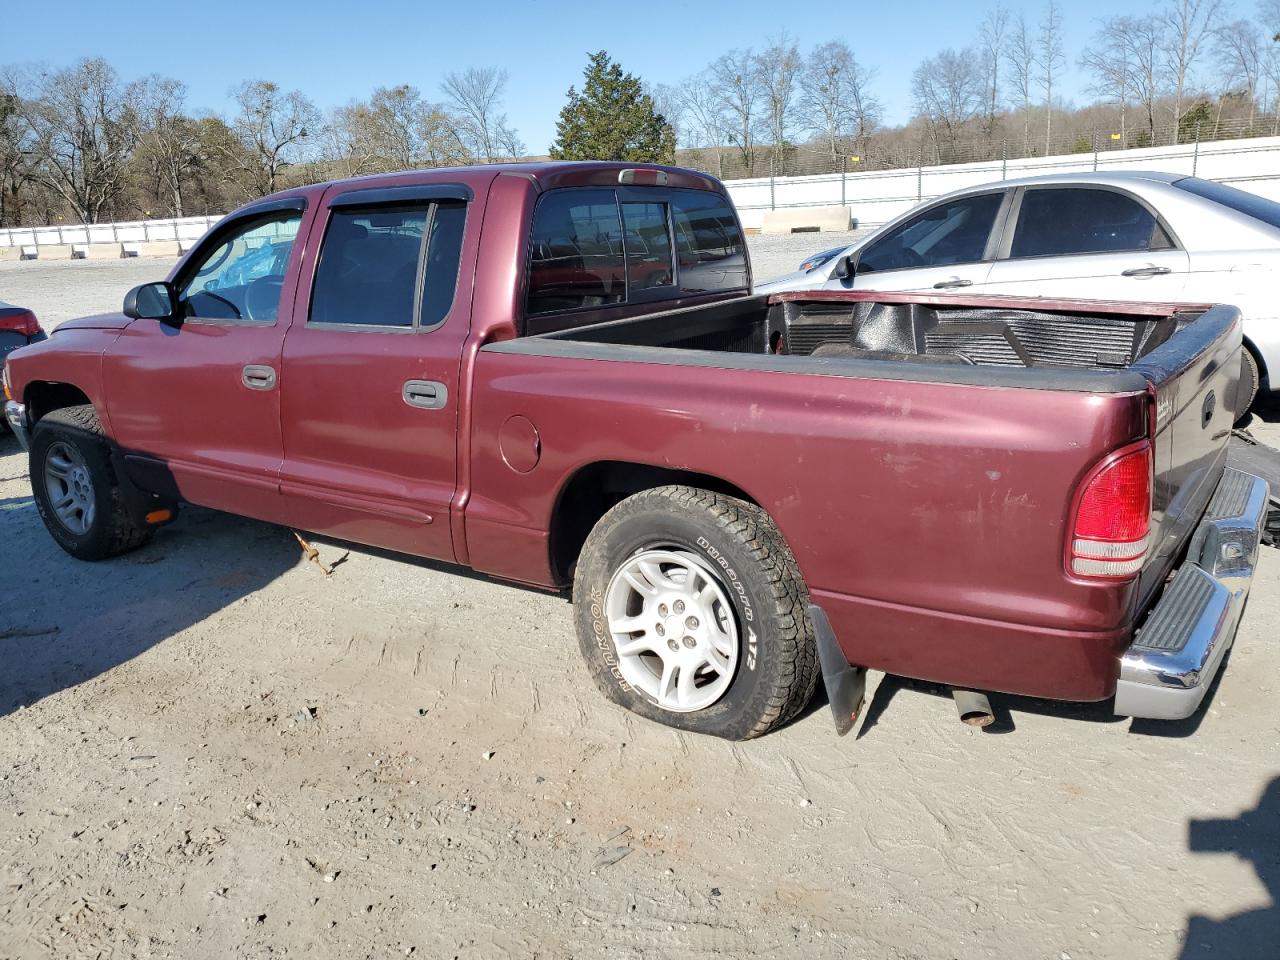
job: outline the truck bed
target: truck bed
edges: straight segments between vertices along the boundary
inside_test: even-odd
[[[851,663],[949,684],[1077,700],[1104,699],[1114,691],[1118,659],[1180,557],[1223,471],[1239,365],[1240,323],[1234,308],[845,293],[803,294],[740,299],[487,344],[476,359],[475,494],[467,510],[473,564],[514,577],[526,558],[545,554],[549,506],[572,494],[575,471],[600,459],[663,464],[762,504],[776,521]],[[1065,539],[1080,483],[1101,459],[1143,440],[1152,444],[1155,474],[1149,556],[1137,580],[1088,583],[1065,570]],[[543,460],[539,469],[517,479],[492,440],[514,412],[538,425]]]
[[[723,353],[802,357],[847,361],[888,361],[942,367],[975,367],[1017,370],[1127,370],[1207,312],[1208,306],[1122,304],[1032,300],[994,297],[984,299],[865,293],[809,292],[753,297],[596,324],[541,335],[552,340]],[[962,382],[973,382],[972,375],[954,369],[928,378],[955,376]],[[992,382],[990,375],[979,375],[981,382]]]

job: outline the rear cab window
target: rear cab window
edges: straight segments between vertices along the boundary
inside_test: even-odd
[[[700,190],[633,188],[564,188],[550,191],[540,199],[533,218],[525,315],[539,316],[747,288],[748,280],[745,243],[738,220],[726,197]]]
[[[457,281],[466,207],[460,200],[333,208],[324,235],[314,279],[308,325],[411,330],[433,329],[445,320],[452,305]]]

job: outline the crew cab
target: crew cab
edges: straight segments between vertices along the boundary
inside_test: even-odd
[[[280,193],[230,214],[161,281],[131,290],[120,313],[63,323],[49,341],[14,352],[4,367],[7,418],[28,445],[34,498],[50,534],[73,557],[97,561],[141,545],[186,502],[467,567],[507,581],[572,592],[580,651],[604,695],[635,712],[680,728],[737,739],[759,735],[794,717],[823,678],[841,731],[853,725],[868,667],[972,690],[1084,701],[1110,700],[1122,715],[1176,719],[1196,710],[1234,637],[1249,589],[1268,497],[1266,483],[1224,466],[1240,369],[1241,321],[1234,307],[845,292],[753,294],[740,224],[721,184],[701,174],[662,166],[551,162],[414,172],[316,185]]]

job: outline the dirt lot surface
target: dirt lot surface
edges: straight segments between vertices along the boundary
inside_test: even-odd
[[[1229,668],[1202,714],[1178,725],[1115,720],[1105,709],[998,697],[1001,722],[983,733],[961,725],[948,698],[891,677],[873,677],[874,699],[859,734],[838,740],[822,702],[781,732],[746,745],[681,735],[623,713],[598,697],[580,663],[566,601],[358,548],[326,578],[286,530],[193,508],[138,553],[96,566],[72,561],[46,535],[31,501],[25,459],[9,436],[0,439],[0,958],[602,957],[1013,958],[1270,958],[1280,940],[1280,552],[1266,551]],[[0,298],[30,304],[47,320],[116,306],[124,287],[163,272],[164,263],[0,265]],[[1280,443],[1279,417],[1255,421],[1256,435]],[[348,546],[321,541],[322,560],[335,563]]]

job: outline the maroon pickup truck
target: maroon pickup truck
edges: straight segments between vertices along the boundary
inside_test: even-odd
[[[1266,483],[1224,466],[1240,363],[1240,319],[1233,308],[822,292],[753,297],[741,227],[720,183],[687,170],[606,163],[546,163],[416,172],[317,185],[275,195],[229,215],[160,282],[132,290],[121,313],[63,323],[48,341],[13,352],[5,366],[6,417],[29,447],[34,499],[53,538],[74,557],[96,561],[140,545],[185,502],[473,568],[501,579],[572,592],[580,649],[601,691],[630,710],[680,728],[739,739],[759,735],[794,717],[823,678],[841,730],[853,724],[867,667],[956,687],[1079,701],[1113,700],[1120,715],[1175,719],[1195,712],[1233,639],[1251,582],[1268,495]]]

